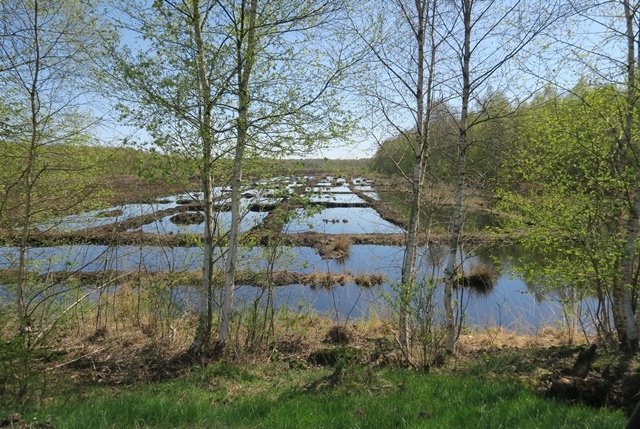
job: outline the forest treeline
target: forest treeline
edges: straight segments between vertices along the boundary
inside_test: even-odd
[[[526,103],[514,104],[499,95],[485,103],[471,119],[479,124],[469,134],[470,148],[468,152],[469,170],[468,186],[491,194],[495,208],[505,214],[495,231],[504,233],[526,250],[513,267],[541,292],[545,290],[557,293],[567,309],[570,323],[577,327],[581,322],[580,301],[585,298],[596,298],[598,305],[592,321],[602,339],[612,345],[615,341],[616,324],[620,325],[622,316],[609,305],[622,267],[626,232],[632,215],[636,181],[634,151],[620,143],[627,92],[615,85],[593,85],[584,80],[569,91],[561,94],[549,88]],[[456,122],[447,115],[433,120],[427,167],[429,177],[426,189],[439,183],[453,184],[455,180],[456,140]],[[414,166],[414,133],[409,133],[384,141],[369,164],[374,171],[392,175],[410,176]]]
[[[527,112],[532,115],[538,109],[544,109],[549,102],[561,102],[562,96],[541,93],[528,102],[520,103],[510,100],[507,96],[501,93],[492,94],[489,98],[473,106],[469,119],[470,123],[474,124],[467,133],[469,142],[467,152],[469,173],[468,178],[470,186],[491,190],[504,183],[500,176],[504,170],[510,168],[508,164],[509,154],[516,146],[520,137],[520,130],[527,127]],[[431,118],[426,169],[429,183],[444,183],[452,185],[456,182],[457,143],[459,132],[457,119],[449,113],[451,108],[441,103],[430,112]],[[411,177],[415,164],[415,130],[407,130],[407,132],[385,140],[378,147],[369,164],[372,171],[388,175],[400,175]]]

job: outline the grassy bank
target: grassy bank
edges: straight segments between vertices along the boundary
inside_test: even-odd
[[[333,369],[317,368],[296,370],[272,363],[259,366],[244,367],[226,363],[217,363],[195,372],[184,378],[165,383],[118,390],[98,389],[83,398],[59,398],[59,403],[24,418],[32,422],[50,421],[56,428],[170,428],[475,428],[621,428],[626,421],[622,413],[565,404],[544,399],[506,379],[419,373],[402,369],[384,369],[339,365]]]

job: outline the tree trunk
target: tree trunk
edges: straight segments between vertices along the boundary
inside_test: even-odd
[[[201,18],[198,0],[192,0],[192,22],[197,50],[197,61],[200,95],[203,107],[202,123],[199,129],[203,147],[203,159],[201,167],[201,176],[204,198],[205,225],[203,249],[204,255],[200,293],[198,308],[198,324],[194,338],[190,347],[190,353],[198,355],[209,345],[212,329],[213,307],[213,246],[215,230],[215,221],[213,209],[212,151],[213,147],[212,112],[211,88],[206,69],[206,59],[204,53],[204,47],[201,29]]]
[[[446,352],[453,354],[456,350],[457,333],[455,327],[453,304],[453,284],[456,274],[459,241],[462,227],[462,204],[464,188],[466,167],[467,132],[468,109],[470,94],[470,62],[471,50],[470,46],[471,32],[471,0],[463,0],[464,39],[462,69],[463,85],[461,104],[461,113],[459,123],[457,179],[455,194],[455,203],[452,235],[449,244],[449,255],[445,271],[444,305],[446,322]]]
[[[27,248],[30,234],[32,211],[33,183],[33,170],[36,157],[36,150],[38,146],[38,130],[40,106],[38,92],[39,75],[40,71],[39,2],[35,0],[33,4],[33,31],[34,65],[32,81],[29,89],[31,122],[29,151],[24,173],[25,195],[25,201],[23,209],[23,221],[19,254],[19,261],[16,298],[17,302],[17,313],[19,324],[19,331],[24,334],[29,330],[29,323],[24,295],[27,283]]]
[[[624,0],[624,7],[626,23],[627,53],[627,95],[626,120],[624,134],[624,143],[627,153],[631,153],[631,167],[634,171],[633,198],[631,203],[622,263],[622,272],[621,285],[617,285],[614,289],[614,316],[622,349],[634,352],[638,350],[639,342],[640,320],[636,320],[637,315],[633,313],[635,305],[632,301],[632,291],[637,289],[637,283],[634,277],[634,262],[637,245],[640,215],[640,169],[637,156],[640,149],[634,142],[635,126],[635,114],[637,99],[637,91],[635,87],[635,48],[634,13],[628,0]]]
[[[241,32],[238,36],[237,47],[237,69],[239,94],[238,103],[237,134],[236,148],[234,158],[232,185],[231,210],[232,218],[225,272],[224,299],[222,313],[222,321],[218,339],[224,348],[230,337],[237,261],[240,214],[240,201],[242,181],[242,169],[249,125],[249,107],[250,103],[249,82],[255,60],[256,38],[257,0],[250,0],[250,6],[248,20],[245,24],[246,1],[242,1]],[[245,27],[247,32],[245,41]]]
[[[417,79],[415,91],[416,111],[416,134],[414,146],[414,167],[412,177],[412,199],[408,229],[402,268],[399,326],[400,345],[407,352],[409,348],[409,315],[408,308],[414,292],[416,277],[415,272],[418,244],[419,222],[421,203],[421,198],[429,146],[430,117],[432,105],[432,91],[436,49],[435,38],[435,13],[436,1],[433,0],[429,6],[428,1],[416,2],[418,18],[418,27],[414,32],[418,47],[417,72]],[[425,57],[427,26],[429,24],[431,45],[430,60],[426,72],[426,92],[425,88]]]
[[[424,157],[422,153],[426,153],[427,142],[423,134],[424,130],[423,124],[424,116],[424,59],[425,37],[425,18],[423,12],[424,2],[416,2],[418,17],[418,27],[415,32],[416,39],[418,46],[417,79],[415,95],[416,101],[416,133],[414,147],[414,165],[412,179],[412,198],[409,222],[401,275],[400,317],[399,321],[400,345],[407,352],[409,348],[409,318],[408,309],[415,285],[415,266],[417,251],[417,237],[419,225],[420,201],[424,167],[423,168]]]

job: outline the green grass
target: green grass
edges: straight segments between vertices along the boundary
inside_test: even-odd
[[[627,422],[622,413],[569,405],[544,399],[508,380],[488,379],[419,373],[403,370],[386,370],[346,367],[334,370],[283,370],[275,366],[248,369],[218,364],[188,378],[160,384],[111,391],[99,390],[90,397],[79,400],[68,400],[27,416],[32,421],[51,421],[56,428],[339,428],[620,428]]]

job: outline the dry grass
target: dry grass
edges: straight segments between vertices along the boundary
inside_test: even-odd
[[[335,252],[339,252],[345,255],[345,258],[349,253],[350,247],[352,243],[352,242],[350,237],[341,235],[336,238],[333,242],[333,249]]]
[[[361,287],[368,288],[381,285],[386,281],[387,281],[386,277],[381,274],[375,273],[369,274],[361,273],[354,276],[353,280],[355,284]]]
[[[329,329],[325,338],[324,342],[332,344],[345,345],[350,343],[353,339],[353,335],[352,331],[348,327],[340,325],[335,325]]]
[[[308,275],[308,283],[312,289],[329,289],[333,287],[337,283],[335,275],[331,273],[327,272],[315,272],[315,271]]]
[[[179,225],[197,225],[205,222],[205,218],[203,213],[197,212],[181,212],[171,217],[170,220],[173,223]]]
[[[458,345],[461,352],[471,352],[479,350],[504,349],[506,348],[517,349],[521,349],[557,346],[569,344],[569,333],[567,330],[550,327],[545,327],[533,334],[524,334],[507,330],[503,328],[487,328],[474,331],[464,334],[460,336]],[[586,343],[584,336],[578,337],[578,344]],[[574,345],[577,340],[574,338]]]
[[[352,239],[350,236],[340,235],[339,236],[323,239],[315,244],[314,246],[319,255],[324,259],[334,259],[340,261],[348,260],[350,247],[352,243]]]
[[[107,297],[100,325],[95,324],[96,314],[89,312],[84,315],[85,324],[77,321],[75,327],[62,329],[52,339],[56,349],[65,351],[64,358],[50,364],[58,371],[64,372],[76,383],[102,383],[110,385],[153,382],[174,377],[189,371],[194,362],[179,359],[189,347],[197,322],[195,315],[184,313],[176,317],[161,319],[154,313],[153,302],[145,295],[137,296],[137,290],[126,287]],[[394,338],[396,327],[392,321],[378,318],[337,325],[334,318],[308,314],[285,313],[276,315],[274,332],[269,342],[254,350],[243,350],[248,333],[245,319],[234,330],[234,352],[231,358],[246,362],[265,362],[272,358],[275,349],[285,362],[295,361],[305,363],[310,354],[327,346],[326,341],[339,344],[345,343],[363,349],[363,354],[380,363],[403,365],[403,360],[396,347]],[[459,341],[460,359],[473,359],[476,351],[483,350],[501,350],[505,348],[521,348],[544,347],[565,344],[569,341],[564,331],[546,328],[533,335],[523,335],[501,329],[486,329],[463,334]],[[352,280],[347,274],[316,273],[309,274],[319,287],[328,287]],[[373,283],[382,279],[380,275],[361,276],[352,278],[358,283]],[[137,305],[140,298],[143,305]]]
[[[454,287],[464,287],[474,292],[479,295],[487,295],[492,292],[497,280],[497,275],[493,267],[485,265],[478,265],[473,267],[466,273],[458,277],[454,283]]]

